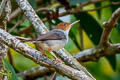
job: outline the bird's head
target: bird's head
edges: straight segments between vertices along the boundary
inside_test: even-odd
[[[63,22],[57,25],[56,28],[56,29],[60,29],[68,33],[72,26],[80,21],[81,20],[78,20],[72,23],[64,22]]]

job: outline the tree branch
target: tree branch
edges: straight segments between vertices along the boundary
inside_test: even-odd
[[[44,24],[35,12],[31,6],[28,2],[27,0],[16,0],[21,9],[23,10],[25,14],[28,18],[30,21],[34,26],[33,26],[39,35],[42,34],[46,33],[47,31],[48,33],[48,30]],[[60,49],[59,52],[58,50],[56,54],[60,56],[62,59],[63,61],[64,59],[64,62],[68,64],[72,67],[79,70],[83,70],[84,71],[86,75],[88,75],[92,78],[94,79],[90,73],[81,65],[80,65],[78,61],[71,56],[73,55],[71,55],[64,49]]]
[[[110,43],[109,42],[109,37],[112,30],[117,24],[118,19],[120,15],[120,8],[118,8],[113,14],[111,18],[110,18],[108,22],[104,22],[103,25],[105,29],[104,29],[100,42],[99,46],[100,44],[100,46]],[[107,46],[108,45],[106,45],[106,46]]]
[[[0,18],[2,14],[6,4],[7,0],[2,0],[0,6]]]
[[[83,61],[81,62],[94,61],[98,61],[101,57],[106,56],[112,56],[116,54],[119,54],[120,52],[120,43],[116,44],[112,44],[106,49],[94,48],[86,50],[83,51],[73,55],[75,59],[76,58],[79,62]],[[35,77],[34,73],[35,74],[38,76],[44,76],[42,74],[38,74],[44,72],[44,74],[45,74],[52,71],[50,68],[48,71],[48,68],[45,68],[41,70],[39,69],[39,70],[35,68],[29,70],[27,70],[23,72],[19,73],[19,77],[20,76],[24,78],[31,76],[31,77]],[[41,67],[36,67],[39,68],[40,68]],[[47,69],[48,72],[46,72]]]
[[[104,8],[109,7],[113,5],[119,5],[120,3],[120,2],[111,2],[111,3],[97,8],[90,9],[86,10],[82,10],[81,12],[85,12],[94,11]]]
[[[10,33],[19,25],[25,20],[25,17],[21,18],[23,19],[18,20],[14,26],[8,31]]]
[[[9,0],[7,0],[7,2],[5,7],[5,11],[6,17],[5,15],[5,20],[8,21],[10,20],[10,16],[12,9],[11,5],[11,1]]]
[[[25,72],[18,73],[18,76],[22,77],[24,80],[29,79],[34,79],[34,77],[38,77],[43,76],[47,73],[55,71],[51,68],[49,68],[49,69],[45,67],[39,66],[40,67],[36,67],[29,70],[23,71]]]
[[[60,13],[58,16],[58,17],[65,16],[71,14],[83,12],[93,11],[97,10],[108,7],[114,5],[119,5],[120,3],[120,2],[111,2],[110,4],[102,6],[97,8],[85,10],[82,10],[82,7],[84,7],[86,4],[87,6],[89,2],[90,5],[89,1],[87,4],[86,2],[84,6],[84,4],[83,2],[83,6],[82,4],[76,8],[72,8],[72,10],[69,10],[65,12]],[[41,20],[44,21],[44,22],[48,20],[47,18],[45,18]],[[50,19],[49,20],[50,20],[54,19],[52,18]],[[94,3],[97,2],[96,0]],[[98,1],[99,1],[100,0],[98,0]],[[103,0],[101,0],[101,1],[102,1]]]
[[[2,57],[6,58],[8,50],[8,47],[4,44],[1,43],[1,40],[0,43],[0,72],[2,73],[6,73],[6,70],[4,69],[3,60],[2,62]],[[4,80],[5,76],[7,79],[7,76],[0,74],[0,79]]]
[[[32,60],[38,64],[45,66],[49,68],[52,68],[59,73],[68,77],[72,79],[83,80],[96,80],[87,75],[86,74],[85,72],[81,70],[82,71],[79,71],[70,67],[66,65],[61,63],[57,63],[53,60],[48,58],[48,57],[44,55],[40,52],[35,49],[34,49],[30,47],[26,44],[22,43],[21,41],[17,39],[13,36],[1,29],[0,30],[0,39],[3,43],[12,48],[26,57]]]
[[[87,1],[81,4],[80,7],[81,8],[88,5],[98,3],[99,2],[108,1],[110,0],[89,0],[91,1]]]
[[[18,8],[12,12],[10,16],[10,20],[11,20],[16,17],[16,16],[22,12],[20,8]]]
[[[119,54],[120,50],[120,44],[119,43],[117,44],[111,44],[107,47],[98,47],[86,50],[85,50],[73,55],[78,61],[86,62],[87,61],[98,61],[101,57],[106,56],[111,56],[117,54]]]
[[[94,48],[82,51],[78,53],[73,55],[74,57],[75,58],[80,62],[94,61],[98,61],[101,57],[106,56],[112,56],[116,54],[119,54],[120,52],[120,43],[116,44],[112,44],[106,49],[98,48]],[[36,70],[36,68],[33,68],[29,70],[27,70],[23,72],[19,73],[19,77],[20,76],[24,78],[31,76],[31,77],[35,77],[34,73],[35,74],[38,76],[44,76],[41,74],[38,73],[46,72],[44,74],[45,74],[52,71],[51,69],[47,70],[49,71],[47,72],[46,73],[47,68],[45,68],[41,70],[41,69],[38,70],[38,69],[39,68],[41,67],[36,67],[38,68]]]
[[[102,34],[101,39],[99,45],[95,48],[90,49],[86,50],[85,50],[74,55],[75,58],[77,58],[77,60],[82,61],[86,61],[91,60],[95,61],[99,59],[101,57],[107,55],[115,55],[115,54],[120,52],[120,43],[116,44],[110,44],[109,41],[109,37],[112,30],[116,25],[119,17],[120,17],[120,8],[118,8],[113,14],[111,18],[110,18],[108,22],[104,22],[103,25],[105,29],[104,30]]]
[[[40,19],[33,9],[32,7],[27,0],[16,0],[16,1],[20,7],[24,12],[27,17],[34,26],[35,29],[39,35],[42,34],[46,33],[47,31],[48,33],[48,30],[44,24]]]
[[[75,59],[76,58],[78,61],[82,62],[81,61],[83,62],[88,61],[95,61],[100,60],[98,59],[104,56],[111,56],[117,54],[119,54],[120,52],[120,43],[114,44],[110,44],[109,41],[110,31],[111,33],[112,28],[114,28],[114,27],[117,23],[117,21],[120,15],[120,8],[118,8],[113,14],[111,18],[110,17],[109,21],[103,24],[105,28],[102,34],[102,36],[99,44],[96,48],[92,48],[87,50],[85,50],[73,55]],[[29,72],[29,71],[25,71],[28,72],[28,73],[25,74],[28,74]],[[24,77],[27,75],[22,75]],[[22,73],[19,74],[25,73],[23,71]],[[107,46],[103,46],[106,45],[107,44]],[[41,72],[41,70],[38,71]]]

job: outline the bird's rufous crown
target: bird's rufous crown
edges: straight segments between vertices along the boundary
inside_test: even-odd
[[[57,25],[56,28],[57,29],[61,29],[65,31],[67,31],[69,29],[75,24],[81,20],[78,20],[72,23],[64,22],[63,22]]]
[[[56,29],[61,29],[65,31],[69,28],[71,23],[63,22],[59,24],[56,26]]]

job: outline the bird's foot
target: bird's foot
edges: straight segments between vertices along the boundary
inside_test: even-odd
[[[55,64],[61,64],[59,63],[63,64],[65,63],[61,60],[62,59],[56,58],[54,61]]]
[[[43,50],[41,50],[42,54],[42,55],[47,56],[46,52]]]

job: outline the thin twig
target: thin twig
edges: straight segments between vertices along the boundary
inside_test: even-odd
[[[97,8],[86,10],[81,11],[81,12],[85,12],[94,11],[108,7],[114,5],[119,5],[120,3],[120,2],[111,2],[110,4],[102,6]]]
[[[1,4],[0,5],[0,18],[2,14],[6,4],[7,0],[2,0]]]
[[[19,76],[23,78],[24,80],[29,79],[34,79],[34,77],[35,77],[39,76],[37,77],[43,76],[48,73],[51,72],[52,74],[53,71],[50,67],[49,69],[45,67],[39,66],[40,67],[35,67],[29,70],[27,70],[23,72],[16,74]]]
[[[20,34],[31,32],[33,28],[31,24],[30,26],[18,31],[16,31]]]
[[[65,12],[59,14],[58,17],[66,16],[67,15],[81,12],[85,12],[94,11],[104,8],[114,5],[119,5],[120,3],[120,2],[111,2],[110,4],[102,6],[103,7],[93,8],[95,9],[82,10],[81,6],[80,6],[76,8],[72,8],[72,10],[69,10]],[[49,21],[46,19],[48,18],[45,18],[41,20],[44,22]],[[51,17],[50,21],[52,19]],[[83,6],[82,5],[82,7],[83,7]]]
[[[106,56],[112,56],[116,54],[119,54],[120,52],[120,44],[119,43],[117,44],[110,44],[108,47],[104,46],[106,47],[102,46],[104,47],[98,47],[85,50],[84,50],[73,55],[75,59],[76,58],[78,61],[82,62],[81,61],[83,62],[92,61],[98,61],[101,57]]]
[[[81,8],[88,5],[98,3],[99,2],[108,1],[110,0],[89,0],[91,1],[87,1],[81,4],[80,3],[80,8]]]
[[[25,34],[29,36],[34,40],[35,40],[35,38],[31,31],[33,30],[33,28],[31,24],[30,26],[16,32],[19,34]]]
[[[15,25],[8,31],[10,33],[20,24],[25,20],[25,18],[24,16],[21,20],[17,21]]]
[[[10,16],[10,20],[11,20],[16,17],[16,16],[22,12],[20,8],[15,9],[13,12],[12,12]]]
[[[5,7],[5,11],[6,17],[5,15],[5,20],[8,21],[10,20],[10,16],[12,9],[11,5],[11,1],[9,0],[7,0],[7,2]]]
[[[56,76],[56,72],[54,72],[50,78],[50,80],[54,80],[55,76]]]
[[[111,18],[110,18],[108,22],[104,22],[103,25],[105,29],[104,30],[102,34],[102,36],[100,42],[100,46],[104,46],[103,45],[105,46],[106,44],[106,47],[109,42],[109,37],[112,30],[116,25],[119,17],[120,17],[120,8],[118,8],[113,14]]]
[[[48,80],[48,76],[46,75],[44,75],[44,80]]]
[[[25,38],[20,36],[13,36],[20,40],[24,42],[25,41],[33,41],[29,38]]]

